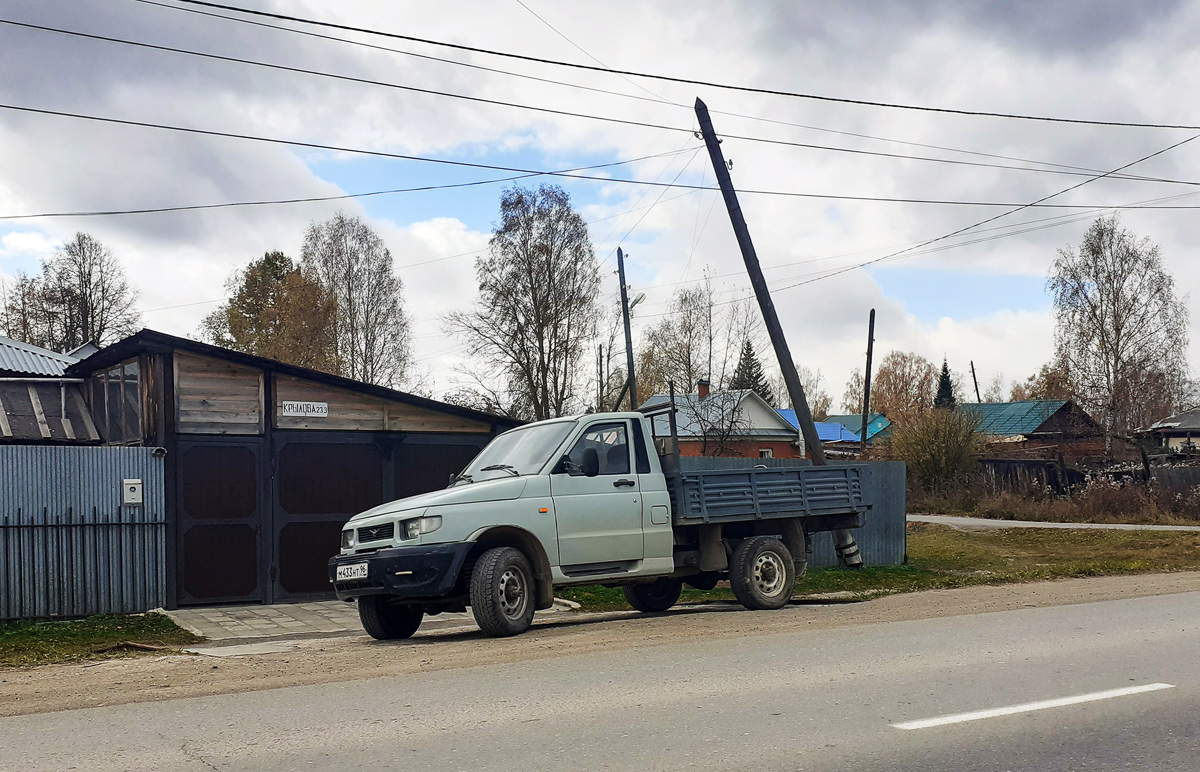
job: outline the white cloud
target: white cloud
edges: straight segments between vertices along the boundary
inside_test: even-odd
[[[1200,124],[1200,50],[1194,44],[1200,2],[1107,3],[1101,12],[1068,2],[971,2],[968,8],[911,3],[692,3],[685,16],[672,4],[557,6],[541,1],[532,6],[575,41],[617,67],[856,98],[1007,111]],[[396,152],[502,163],[539,154],[565,166],[700,146],[691,135],[525,111],[7,28],[0,29],[0,57],[8,102]],[[637,82],[683,108],[603,95],[133,3],[103,9],[15,0],[9,17],[471,95],[692,129],[690,103],[700,93],[721,132],[856,149],[1013,165],[1025,162],[938,149],[948,147],[1094,169],[1113,169],[1183,138],[1182,133],[984,119],[787,99],[652,81]],[[881,349],[911,349],[963,371],[972,357],[979,367],[1022,378],[1049,356],[1050,322],[1044,314],[993,310],[925,324],[860,271],[822,277],[982,220],[1004,209],[839,201],[744,194],[742,204],[797,359],[824,372],[834,394],[863,354],[867,309],[879,309]],[[339,194],[342,188],[316,177],[304,160],[342,156],[264,144],[0,112],[0,214],[121,208]],[[271,248],[297,257],[305,224],[337,211],[366,212],[354,201],[137,216],[43,220],[23,225],[0,240],[0,268],[11,271],[81,228],[99,237],[123,260],[147,310],[147,325],[188,334],[212,305],[187,305],[220,298],[229,272]],[[695,280],[708,268],[724,299],[748,284],[724,208],[714,195],[666,193],[658,207],[611,216],[658,200],[660,189],[563,181],[582,204],[592,229],[608,292],[615,288],[610,255],[620,241],[630,251],[629,280],[649,296],[638,323],[650,324],[680,281]],[[1064,189],[1086,177],[962,166],[753,143],[727,136],[724,146],[739,188],[972,201],[1027,202]],[[434,216],[375,221],[399,264],[405,282],[419,358],[446,384],[460,344],[442,334],[439,317],[474,297],[473,257],[426,262],[486,247],[488,234],[467,227],[472,217],[451,204]],[[384,4],[360,2],[287,4],[287,13],[574,61],[581,54],[515,5],[490,3]],[[1058,246],[1079,242],[1087,217],[1073,210],[1030,209],[935,246],[979,240],[968,246],[902,258],[902,264],[961,273],[1044,276]],[[1185,210],[1127,212],[1125,224],[1159,243],[1182,292],[1200,295],[1200,221]],[[1065,203],[1123,203],[1195,191],[1189,186],[1105,179],[1051,201]],[[432,54],[646,97],[632,84],[608,76],[422,47]],[[1133,168],[1142,175],[1189,179],[1200,153],[1200,141]],[[603,173],[669,181],[684,163],[659,158]],[[735,117],[730,112],[918,143],[923,147]],[[712,184],[703,151],[679,182]],[[1193,319],[1193,351],[1200,352],[1200,319]]]

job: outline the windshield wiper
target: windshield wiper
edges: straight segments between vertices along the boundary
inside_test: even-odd
[[[502,470],[511,472],[513,476],[521,476],[514,466],[507,464],[494,464],[480,469],[479,471],[495,471]]]

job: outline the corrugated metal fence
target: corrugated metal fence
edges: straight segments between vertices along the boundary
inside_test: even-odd
[[[864,527],[852,531],[866,565],[902,565],[906,558],[906,468],[902,461],[879,462],[851,463],[865,467],[863,476],[864,498],[874,506],[865,516]],[[764,465],[770,467],[784,467],[811,464],[811,461],[795,459],[768,459],[709,457],[682,457],[679,462],[684,470]],[[812,540],[813,551],[808,564],[812,567],[833,567],[838,565],[831,533],[814,534]]]
[[[163,458],[151,447],[0,446],[0,620],[82,616],[94,614],[139,612],[166,605],[166,536]],[[142,479],[143,504],[122,505],[122,480]]]

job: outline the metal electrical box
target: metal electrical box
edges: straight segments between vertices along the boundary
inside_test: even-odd
[[[123,505],[141,505],[143,502],[143,483],[142,479],[122,479]]]

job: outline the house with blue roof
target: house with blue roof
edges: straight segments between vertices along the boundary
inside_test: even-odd
[[[822,445],[841,443],[845,447],[858,444],[858,435],[835,421],[815,421],[817,428],[817,438],[820,439]],[[800,422],[792,408],[778,411],[796,431],[800,431]]]
[[[890,437],[892,426],[891,420],[881,413],[871,413],[868,417],[867,425],[868,429],[867,440],[869,445],[877,440],[884,440]],[[861,414],[848,414],[844,415],[830,415],[825,418],[825,422],[840,424],[857,437],[860,435],[863,423],[863,418]]]

